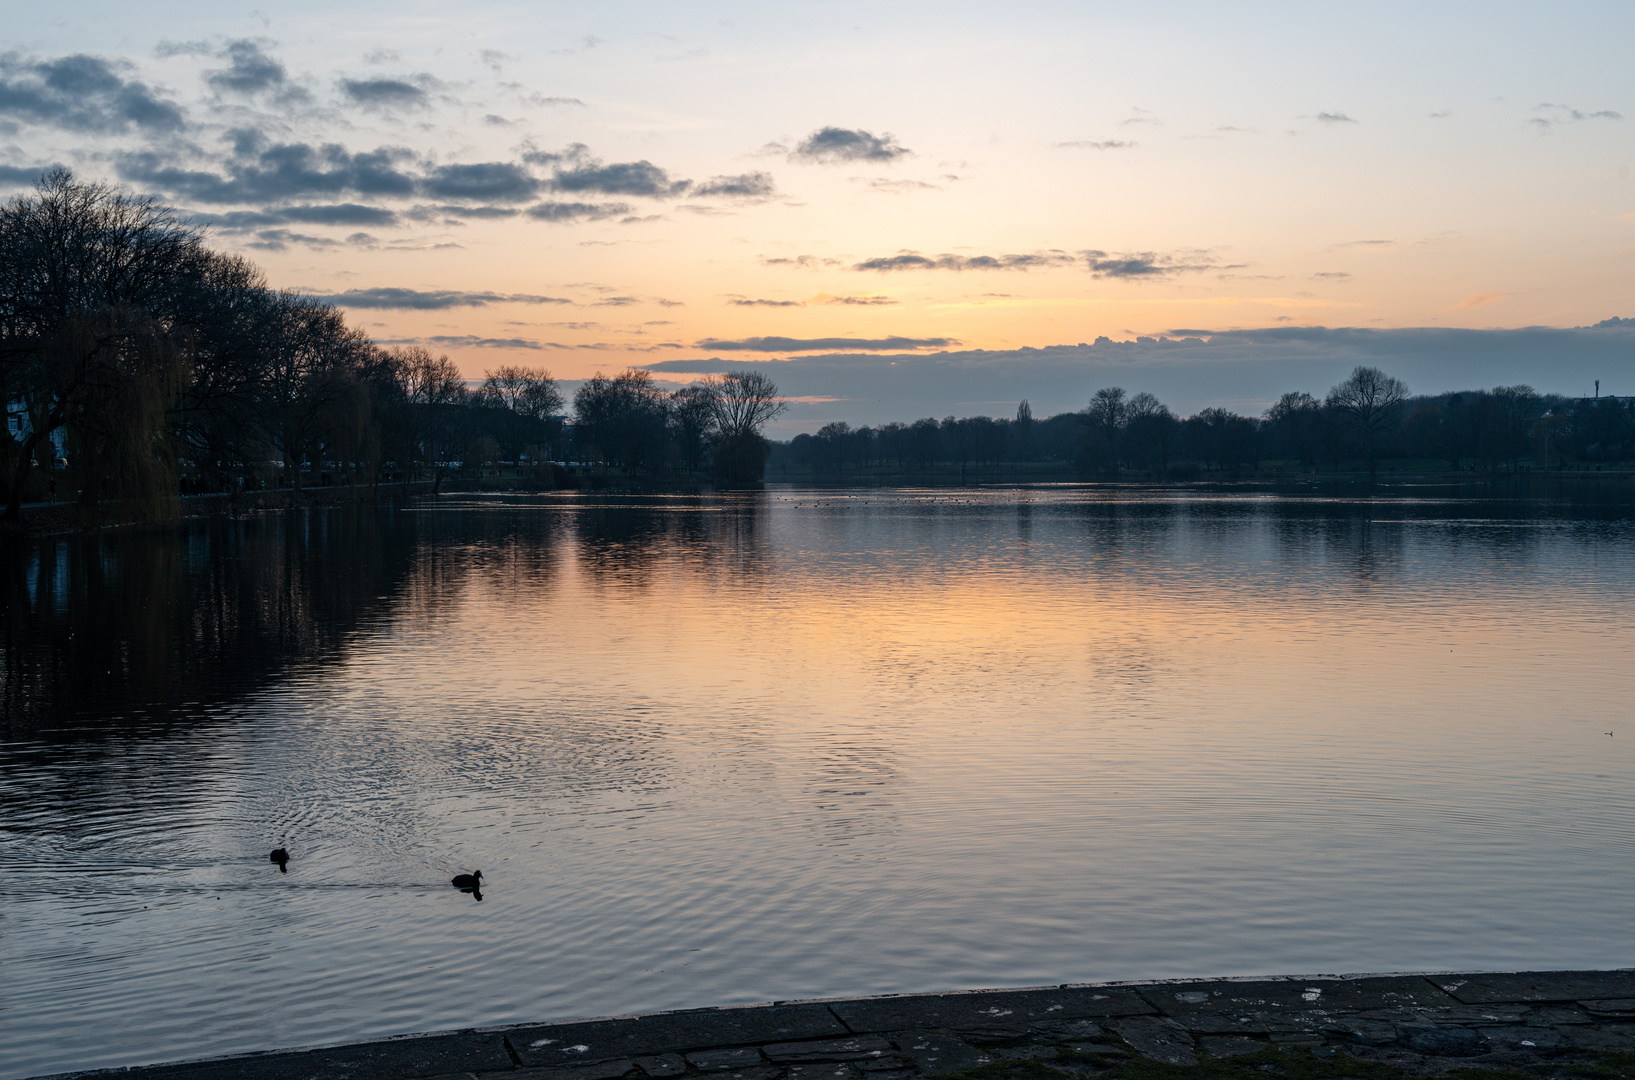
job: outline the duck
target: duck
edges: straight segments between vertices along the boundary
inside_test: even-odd
[[[478,870],[470,874],[458,874],[452,880],[453,886],[460,889],[477,889],[481,884],[482,872]]]
[[[285,847],[280,847],[271,851],[269,857],[270,861],[278,865],[281,872],[287,872],[286,865],[290,858],[289,854]]]

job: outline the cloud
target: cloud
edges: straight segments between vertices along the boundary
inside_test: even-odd
[[[326,294],[307,294],[325,303],[357,309],[424,310],[442,310],[461,307],[482,307],[494,304],[564,305],[574,303],[568,299],[530,294],[509,294],[483,291],[475,292],[447,290],[421,290],[391,287],[373,287]]]
[[[483,206],[466,206],[450,204],[442,204],[433,206],[420,206],[409,212],[408,216],[420,220],[434,220],[439,214],[446,218],[487,220],[508,218],[517,216],[523,212],[515,207]]]
[[[257,211],[232,211],[218,214],[196,213],[188,216],[196,224],[233,230],[255,228],[270,225],[294,223],[330,225],[367,225],[377,227],[391,227],[398,224],[398,216],[393,210],[350,203],[326,205],[301,205],[282,208],[268,208]]]
[[[586,107],[586,103],[582,100],[577,98],[557,96],[548,96],[537,93],[531,93],[522,99],[528,104],[542,107],[571,106]]]
[[[871,190],[880,191],[895,194],[901,194],[913,191],[924,190],[942,190],[940,186],[923,181],[907,179],[865,178],[854,178],[857,182],[866,183]]]
[[[243,129],[228,133],[235,143],[230,157],[220,165],[227,175],[173,165],[173,155],[147,151],[118,155],[114,161],[122,179],[150,185],[180,197],[205,204],[264,202],[303,197],[354,194],[370,196],[410,196],[418,189],[418,178],[405,169],[416,162],[413,153],[401,148],[384,147],[354,155],[338,144],[289,143],[269,145],[259,132]]]
[[[293,245],[300,245],[317,250],[330,249],[346,246],[361,247],[373,247],[377,240],[369,234],[360,232],[352,234],[343,241],[298,233],[285,229],[268,229],[256,232],[253,240],[246,242],[246,246],[256,249],[282,251]]]
[[[850,296],[837,296],[821,293],[812,299],[813,303],[823,305],[870,306],[894,306],[901,302],[886,295]]]
[[[131,65],[81,53],[50,60],[25,59],[14,53],[0,56],[0,116],[28,123],[86,133],[121,134],[134,130],[150,134],[175,132],[186,127],[186,117],[180,105],[161,97],[145,83],[125,79],[121,73]]]
[[[218,92],[249,96],[266,91],[284,88],[288,82],[287,73],[282,63],[266,53],[258,42],[248,39],[230,41],[220,55],[229,62],[227,68],[204,72],[204,82]]]
[[[768,336],[731,340],[705,339],[697,344],[698,348],[714,351],[805,352],[850,350],[855,351],[897,351],[945,347],[958,342],[953,338],[912,338],[895,336],[877,339],[839,338],[800,339],[785,337]]]
[[[1316,119],[1320,122],[1327,124],[1354,124],[1359,122],[1345,113],[1324,111],[1317,114]]]
[[[1084,148],[1100,150],[1127,149],[1136,147],[1137,143],[1131,141],[1110,139],[1108,140],[1080,140],[1063,142],[1056,144],[1058,148]]]
[[[338,85],[343,94],[354,103],[364,108],[381,110],[418,108],[429,104],[429,89],[439,84],[429,75],[422,74],[409,81],[401,79],[383,78],[357,80],[345,78],[339,80]]]
[[[1315,272],[1310,275],[1313,280],[1328,281],[1339,281],[1350,280],[1353,275],[1348,272]]]
[[[693,188],[694,196],[701,197],[766,198],[776,195],[773,177],[769,173],[757,171],[733,176],[715,176]]]
[[[645,160],[623,163],[605,164],[589,155],[584,144],[573,144],[561,152],[529,151],[523,154],[523,160],[534,164],[553,164],[554,176],[548,185],[554,190],[564,192],[583,192],[656,198],[683,194],[691,185],[687,180],[672,180],[666,170]]]
[[[805,305],[799,301],[787,300],[754,299],[744,298],[733,298],[728,301],[731,306],[750,307],[802,307]]]
[[[522,166],[511,162],[490,162],[486,163],[445,165],[428,169],[420,188],[433,197],[485,202],[520,202],[533,198],[542,186],[540,181]]]
[[[1025,253],[993,256],[964,256],[945,254],[932,257],[912,252],[906,252],[893,256],[868,259],[854,265],[853,270],[886,272],[909,270],[1024,270],[1075,265],[1079,257],[1060,251]]]
[[[839,260],[818,257],[812,255],[805,254],[796,256],[779,256],[773,257],[763,256],[759,259],[763,266],[795,266],[808,269],[842,265]]]
[[[1595,378],[1603,379],[1603,392],[1635,392],[1635,374],[1622,389],[1608,387],[1606,372],[1629,371],[1627,359],[1635,345],[1635,322],[1590,329],[1469,330],[1441,328],[1375,329],[1284,326],[1219,332],[1173,331],[1187,340],[1157,337],[1007,350],[967,350],[896,354],[886,359],[861,349],[786,358],[723,357],[663,361],[643,366],[668,375],[764,370],[788,397],[849,398],[845,409],[811,413],[810,430],[830,419],[870,425],[928,415],[1009,415],[1019,398],[1031,398],[1036,416],[1082,409],[1095,389],[1109,385],[1153,392],[1183,416],[1214,404],[1257,413],[1290,389],[1322,394],[1359,364],[1378,366],[1424,393],[1527,382],[1545,392],[1589,393]]]
[[[1546,115],[1529,117],[1527,121],[1545,131],[1558,124],[1576,123],[1587,120],[1607,120],[1620,121],[1624,118],[1621,113],[1611,110],[1583,111],[1564,104],[1545,102],[1535,106],[1535,111]]]
[[[492,338],[473,335],[437,335],[423,337],[382,339],[379,344],[415,344],[433,346],[443,348],[490,348],[540,350],[545,347],[537,340],[518,338]]]
[[[565,222],[583,220],[596,220],[629,213],[630,207],[625,203],[600,204],[546,201],[528,208],[525,212],[530,218],[551,222]]]
[[[820,163],[834,163],[863,161],[888,162],[909,156],[911,152],[897,143],[895,137],[889,133],[878,136],[860,129],[847,129],[829,126],[815,131],[800,143],[790,155],[791,159]]]
[[[57,166],[23,167],[0,165],[0,185],[31,185],[38,181],[44,174]]]
[[[1152,252],[1126,253],[1114,256],[1102,251],[1091,250],[1082,253],[1093,275],[1098,278],[1114,278],[1139,280],[1162,278],[1182,273],[1216,269],[1228,270],[1241,268],[1243,264],[1218,264],[1207,260],[1202,253],[1195,252],[1178,255],[1170,255]]]
[[[1486,305],[1508,297],[1510,293],[1502,292],[1484,292],[1463,297],[1456,303],[1455,310],[1460,311],[1466,311],[1477,307]]]

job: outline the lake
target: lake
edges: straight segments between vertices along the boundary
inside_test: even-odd
[[[467,1026],[777,999],[1156,977],[1635,964],[1635,724],[1631,721],[1635,502],[1620,494],[1513,501],[1429,488],[1368,497],[1065,486],[957,489],[793,490],[695,496],[449,496],[407,507],[295,512],[20,544],[4,551],[5,657],[0,758],[0,1075],[10,1077]],[[449,886],[454,872],[484,872],[481,902]],[[280,843],[292,852],[286,874],[267,859]]]

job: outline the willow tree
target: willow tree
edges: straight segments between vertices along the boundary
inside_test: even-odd
[[[43,175],[32,194],[17,197],[0,208],[0,398],[27,415],[27,431],[16,436],[6,427],[7,520],[17,520],[33,460],[55,431],[68,426],[70,439],[103,465],[96,484],[88,486],[86,497],[93,500],[124,479],[137,484],[137,495],[156,482],[147,460],[112,466],[113,446],[136,454],[163,453],[153,419],[153,409],[166,408],[186,375],[185,336],[175,314],[202,257],[201,233],[152,199],[127,195],[106,184],[79,182],[68,169],[58,168]]]

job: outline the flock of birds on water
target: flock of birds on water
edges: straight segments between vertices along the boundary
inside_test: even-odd
[[[462,893],[469,894],[477,901],[481,901],[482,897],[480,889],[482,876],[480,869],[468,874],[464,873],[454,876],[451,881],[451,885]],[[291,858],[287,848],[281,846],[272,850],[269,856],[270,861],[278,866],[281,873],[287,873],[287,866]]]

